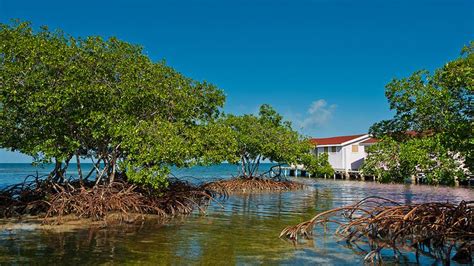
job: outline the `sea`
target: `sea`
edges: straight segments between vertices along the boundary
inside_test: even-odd
[[[171,176],[189,181],[194,183],[205,182],[230,178],[239,175],[240,167],[239,165],[225,163],[207,166],[195,166],[187,168],[183,168],[171,167]],[[0,163],[0,189],[12,185],[32,180],[36,177],[46,177],[54,168],[54,164],[35,165],[28,163]],[[77,178],[77,164],[70,164],[66,176],[72,179]],[[81,166],[82,172],[86,175],[93,167],[93,163],[82,163]],[[271,163],[264,163],[258,168],[262,171],[265,171],[275,164]]]

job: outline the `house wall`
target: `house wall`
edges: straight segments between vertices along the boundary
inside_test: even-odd
[[[328,150],[328,158],[329,162],[334,169],[341,170],[358,170],[363,163],[364,159],[367,155],[364,145],[360,145],[360,143],[368,139],[368,134],[367,137],[352,142],[346,143],[342,146],[336,146],[336,152],[331,152],[331,146],[327,144]],[[317,147],[316,149],[318,154],[323,153],[324,151],[324,147]],[[358,145],[358,152],[352,152],[352,145]]]
[[[361,140],[363,141],[354,142],[344,146],[343,149],[344,154],[345,158],[345,162],[344,169],[351,170],[358,170],[362,164],[367,154],[363,145],[359,144],[365,140]],[[358,152],[352,152],[352,145],[357,145],[358,147]]]
[[[342,169],[344,168],[343,161],[342,147],[340,147],[336,146],[336,152],[331,152],[331,147],[328,147],[328,160],[332,167],[336,169]],[[320,154],[324,152],[324,147],[318,147],[317,150],[318,150],[318,154]]]

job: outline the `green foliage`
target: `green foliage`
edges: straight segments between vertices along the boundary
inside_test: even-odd
[[[158,188],[166,185],[169,166],[175,165],[179,167],[220,162],[227,159],[228,149],[232,150],[236,145],[229,128],[215,123],[225,100],[223,92],[209,83],[195,81],[180,74],[162,62],[154,63],[142,51],[141,47],[111,38],[107,40],[97,37],[78,39],[67,36],[60,32],[52,32],[45,28],[35,32],[28,23],[17,23],[11,26],[0,24],[0,147],[32,155],[38,163],[56,161],[56,167],[51,176],[59,180],[63,178],[70,159],[74,156],[81,158],[96,158],[102,162],[105,180],[112,181],[117,173],[126,174],[130,180]]]
[[[464,48],[461,57],[448,63],[443,67],[435,71],[433,75],[426,71],[419,71],[406,78],[394,80],[386,86],[386,94],[391,109],[397,111],[392,119],[379,122],[371,127],[370,132],[376,137],[388,135],[402,142],[410,136],[405,133],[410,130],[426,135],[435,135],[440,141],[440,145],[456,154],[461,154],[466,161],[466,165],[472,172],[474,168],[474,130],[472,117],[474,112],[473,92],[474,88],[474,41]]]
[[[376,137],[381,138],[380,142],[369,148],[368,155],[363,166],[363,170],[366,174],[370,174],[380,177],[381,181],[392,182],[400,182],[411,176],[423,173],[430,184],[454,184],[456,179],[463,180],[469,171],[473,172],[474,150],[474,141],[472,116],[474,112],[473,94],[474,82],[474,42],[464,48],[461,57],[446,64],[432,75],[427,71],[419,71],[406,78],[394,80],[386,86],[386,93],[391,109],[397,111],[392,119],[379,122],[371,126],[370,133]]]
[[[230,160],[229,155],[229,150],[235,149],[236,144],[229,127],[215,123],[210,123],[206,125],[195,125],[191,126],[181,122],[170,122],[159,120],[154,121],[146,122],[142,121],[137,125],[131,125],[120,130],[123,150],[127,152],[124,158],[127,164],[127,174],[129,178],[138,182],[145,180],[154,180],[153,185],[164,184],[167,182],[167,176],[169,172],[168,165],[171,163],[178,167],[187,167],[198,164],[203,165],[219,163],[226,160]]]
[[[440,136],[429,136],[427,137],[416,137],[403,141],[399,141],[389,137],[384,137],[379,142],[368,148],[368,156],[365,161],[362,170],[364,174],[378,177],[380,182],[402,182],[419,173],[423,173],[428,184],[436,184],[453,185],[456,178],[463,181],[467,176],[458,157],[450,151],[442,144],[442,140]]]
[[[225,118],[223,122],[232,129],[237,146],[233,153],[233,159],[230,159],[231,162],[240,162],[242,166],[242,174],[244,177],[251,178],[258,176],[258,168],[261,161],[266,159],[275,162],[291,164],[300,164],[304,163],[307,166],[311,165],[313,170],[318,170],[323,169],[317,165],[325,165],[320,162],[323,158],[319,159],[309,153],[313,147],[309,140],[300,136],[297,132],[293,130],[290,123],[286,121],[270,106],[265,104],[261,106],[258,116],[252,115],[245,115],[241,116],[229,115]]]
[[[384,137],[377,143],[366,148],[368,154],[361,169],[364,175],[372,175],[378,177],[378,180],[382,182],[401,182],[412,175],[415,168],[408,169],[404,167],[400,161],[400,143],[389,137]]]
[[[330,164],[328,160],[328,154],[326,153],[321,153],[316,156],[310,153],[303,157],[302,162],[305,166],[305,169],[312,175],[321,177],[326,176],[331,176],[334,174],[334,170]]]

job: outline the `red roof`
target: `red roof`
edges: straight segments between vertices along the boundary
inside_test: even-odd
[[[370,138],[362,142],[360,143],[362,144],[373,144],[379,142],[379,140],[375,138]]]
[[[410,131],[406,131],[406,135],[410,136],[411,137],[418,137],[429,136],[433,135],[433,131],[431,130],[426,130],[422,132],[420,132],[413,130],[408,130]]]
[[[386,133],[389,135],[394,134],[403,134],[409,137],[422,137],[429,136],[433,135],[434,132],[431,130],[426,130],[421,132],[413,130],[408,130],[404,132],[390,132]]]
[[[365,135],[367,134],[358,134],[360,135],[341,136],[325,138],[313,138],[309,141],[311,141],[311,143],[318,145],[338,145],[343,143],[360,137]]]

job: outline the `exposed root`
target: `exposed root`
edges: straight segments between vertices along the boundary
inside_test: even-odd
[[[208,189],[222,193],[241,193],[250,192],[273,191],[283,191],[303,189],[305,185],[300,183],[286,180],[257,179],[234,178],[229,180],[222,180],[209,183],[206,186]]]
[[[47,201],[48,195],[52,190],[51,183],[43,180],[38,176],[27,176],[23,183],[16,184],[8,187],[0,191],[0,217],[4,218],[9,217],[13,217],[23,215],[37,215],[46,212],[50,206]]]
[[[158,192],[150,189],[136,186],[124,181],[117,181],[107,185],[95,185],[91,183],[81,185],[77,182],[71,183],[58,184],[47,181],[36,180],[33,182],[8,188],[0,193],[0,216],[6,218],[27,215],[44,215],[44,223],[61,223],[63,217],[73,215],[79,218],[85,218],[104,221],[112,214],[122,221],[129,221],[136,220],[138,216],[143,219],[145,215],[154,215],[165,217],[190,214],[193,210],[198,209],[203,213],[210,202],[224,196],[213,191],[203,185],[198,186],[179,180],[170,180],[170,184],[167,189]]]
[[[334,209],[323,212],[317,215],[310,220],[294,226],[289,226],[282,231],[280,236],[295,241],[300,237],[309,239],[312,235],[314,226],[334,223],[338,225],[335,233],[350,243],[362,242],[368,245],[371,249],[365,257],[366,261],[376,261],[381,262],[382,257],[380,253],[382,249],[393,249],[396,258],[400,253],[400,248],[408,248],[415,251],[418,259],[419,254],[428,255],[447,263],[452,259],[462,263],[471,263],[474,252],[474,201],[462,202],[458,205],[447,203],[433,202],[417,204],[403,205],[385,198],[375,197],[368,197],[353,205]],[[451,253],[454,248],[458,252],[451,258]]]

